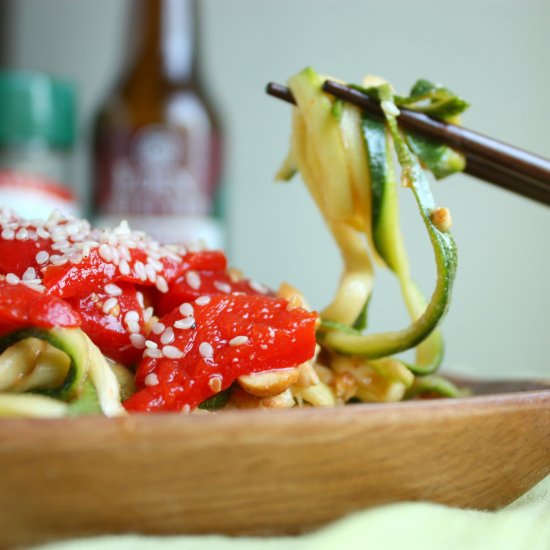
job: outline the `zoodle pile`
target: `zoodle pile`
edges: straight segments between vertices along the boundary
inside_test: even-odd
[[[424,394],[454,396],[459,391],[449,382],[435,375],[443,356],[443,340],[437,327],[448,307],[456,268],[456,247],[450,232],[450,211],[435,204],[425,170],[440,178],[464,169],[464,158],[450,148],[402,130],[395,120],[402,106],[454,123],[467,104],[447,89],[421,79],[406,97],[396,95],[388,83],[379,78],[367,77],[358,88],[380,102],[385,117],[378,118],[321,91],[325,78],[308,68],[288,80],[294,100],[290,151],[277,176],[286,181],[299,171],[342,254],[344,269],[335,298],[320,314],[311,310],[301,292],[284,282],[276,292],[228,267],[225,254],[195,245],[161,244],[124,222],[114,229],[93,228],[88,222],[55,212],[46,220],[27,220],[4,208],[0,210],[0,416],[58,417],[97,414],[113,416],[145,412],[186,412],[236,408],[287,408],[297,406],[330,406],[352,402],[396,401]],[[400,229],[397,198],[398,180],[412,191],[433,248],[437,269],[437,282],[430,300],[425,299],[413,281]],[[373,289],[374,265],[387,267],[396,275],[412,323],[396,332],[370,333],[367,327],[368,308]],[[405,361],[400,353],[415,348],[415,360]],[[398,179],[394,156],[402,170]]]

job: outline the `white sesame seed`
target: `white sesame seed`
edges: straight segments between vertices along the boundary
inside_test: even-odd
[[[206,359],[210,359],[213,358],[214,350],[211,344],[210,344],[206,342],[202,342],[199,346],[199,352],[202,357]]]
[[[33,281],[23,281],[23,284],[29,288],[38,292],[44,292],[45,290],[45,286],[41,284],[37,283]]]
[[[6,276],[6,282],[10,284],[18,284],[20,281],[19,277],[13,273],[8,273]]]
[[[145,377],[144,382],[146,386],[155,386],[159,384],[159,381],[158,376],[154,373],[150,373]]]
[[[23,228],[20,228],[15,235],[15,239],[20,240],[26,240],[28,237],[28,233],[27,229]]]
[[[120,261],[120,256],[118,250],[116,246],[112,246],[111,245],[110,250],[112,261],[113,264],[118,265]]]
[[[50,236],[50,234],[45,228],[41,227],[37,227],[37,234],[40,238],[44,239],[48,239]]]
[[[191,270],[186,273],[185,278],[188,285],[193,289],[197,290],[200,288],[201,284],[201,279],[199,274],[195,271]]]
[[[112,258],[111,253],[111,249],[107,244],[103,244],[99,246],[98,252],[101,258],[106,262],[111,262]]]
[[[120,273],[125,276],[129,275],[131,271],[130,267],[127,261],[125,260],[121,260],[118,266]]]
[[[145,265],[145,270],[147,277],[150,282],[155,283],[157,276],[156,272],[152,265],[148,262],[146,266]]]
[[[174,322],[174,327],[180,329],[188,329],[192,328],[195,324],[196,322],[194,318],[192,317],[186,317],[186,318],[178,320]]]
[[[157,335],[163,333],[165,329],[166,328],[164,324],[160,322],[157,322],[153,324],[152,328],[152,332]]]
[[[172,359],[178,359],[183,357],[183,352],[176,347],[170,345],[166,345],[162,348],[162,352],[165,357]]]
[[[139,304],[143,309],[144,307],[144,298],[143,293],[138,291],[137,293],[136,291],[136,298]]]
[[[83,259],[83,255],[79,253],[74,253],[69,256],[69,262],[76,265],[77,264],[81,263]]]
[[[104,302],[103,307],[102,309],[105,314],[109,314],[113,308],[118,305],[118,299],[114,297],[110,297]]]
[[[4,240],[13,240],[15,236],[15,232],[13,230],[6,228],[5,230],[4,228],[1,235]]]
[[[118,249],[120,254],[121,259],[126,261],[128,263],[131,259],[131,255],[129,251],[128,247],[127,247],[123,245],[119,245]]]
[[[252,280],[249,281],[249,286],[258,293],[265,294],[268,292],[268,288],[264,285],[256,281]]]
[[[179,311],[183,316],[187,317],[190,317],[194,315],[194,310],[193,306],[189,303],[184,303],[179,306]]]
[[[124,317],[124,321],[127,323],[134,322],[138,322],[139,320],[139,314],[137,311],[131,310],[126,313]]]
[[[160,338],[160,340],[163,345],[167,345],[173,342],[175,338],[175,335],[173,329],[169,326],[162,334]]]
[[[213,284],[216,289],[223,293],[229,294],[231,291],[231,287],[229,284],[219,281],[215,281]]]
[[[204,295],[206,296],[201,296],[196,299],[195,302],[197,305],[202,306],[207,305],[211,300],[210,296],[208,296]]]
[[[143,349],[145,346],[145,338],[142,334],[134,333],[130,335],[130,341],[135,348],[139,349]]]
[[[122,290],[120,287],[113,283],[107,283],[104,288],[105,292],[111,296],[119,296],[122,294]]]
[[[66,264],[68,261],[68,259],[61,255],[58,255],[54,254],[50,256],[50,261],[53,265],[57,266],[61,266]]]
[[[145,342],[145,346],[150,349],[154,349],[158,348],[158,344],[155,342],[151,340],[146,340]]]
[[[162,293],[167,293],[169,289],[168,285],[164,277],[160,275],[158,276],[157,276],[155,285],[158,290]]]
[[[162,353],[160,349],[146,348],[143,354],[143,357],[156,358],[160,358],[162,357]]]
[[[248,337],[246,336],[236,336],[229,341],[229,345],[232,346],[239,346],[244,344],[248,344],[250,341]]]
[[[186,404],[182,407],[181,412],[183,414],[190,414],[191,412],[191,408],[189,404]]]
[[[52,244],[51,246],[52,250],[60,251],[64,248],[69,246],[70,245],[69,241],[65,240],[58,241]]]
[[[153,307],[148,307],[144,309],[143,314],[143,319],[146,323],[150,321],[150,320],[153,316],[154,310],[153,312]]]
[[[147,278],[145,271],[145,267],[143,263],[141,261],[137,261],[134,265],[134,272],[135,274],[140,280],[145,281]]]
[[[152,253],[149,254],[148,263],[157,271],[162,271],[164,267],[162,263],[157,259],[153,257],[155,255]]]
[[[132,333],[139,333],[142,331],[138,322],[136,322],[132,321],[127,323],[127,327],[129,332]]]
[[[25,271],[22,276],[22,280],[25,281],[32,281],[37,278],[36,277],[36,272],[34,268],[32,267],[28,267]]]

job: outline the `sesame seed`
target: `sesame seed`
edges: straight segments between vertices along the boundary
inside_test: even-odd
[[[133,333],[139,333],[142,331],[138,322],[136,322],[132,321],[127,323],[128,332]]]
[[[169,289],[168,285],[164,277],[160,275],[156,278],[156,282],[155,285],[158,290],[162,293],[167,293]]]
[[[145,346],[150,349],[154,349],[158,348],[158,344],[155,342],[151,340],[146,340],[145,342]]]
[[[8,273],[6,276],[6,282],[10,284],[18,284],[20,281],[19,277],[13,273]]]
[[[194,310],[193,306],[189,303],[182,303],[179,308],[179,312],[186,317],[189,317],[194,315]]]
[[[149,373],[145,378],[143,383],[147,386],[155,386],[159,384],[159,380],[157,375],[154,373]]]
[[[136,298],[139,304],[143,309],[144,307],[144,298],[143,293],[138,291],[137,293],[136,291]]]
[[[181,412],[183,414],[190,414],[191,412],[191,408],[189,404],[186,404],[182,407]]]
[[[131,261],[131,255],[129,251],[128,247],[127,247],[123,245],[119,245],[118,249],[120,254],[121,259],[127,262]]]
[[[197,290],[200,288],[201,284],[201,279],[199,274],[195,271],[191,270],[186,273],[185,278],[188,285],[193,289]]]
[[[153,314],[154,312],[152,307],[148,307],[144,309],[143,314],[143,318],[146,323],[150,321],[153,316]]]
[[[195,324],[196,322],[194,318],[192,317],[186,317],[186,318],[178,320],[174,322],[174,327],[180,329],[188,329],[192,328]]]
[[[111,248],[106,244],[101,244],[99,247],[98,252],[101,258],[106,262],[111,262],[112,258],[111,253]]]
[[[248,337],[246,336],[236,336],[229,341],[229,345],[232,346],[239,346],[244,344],[248,344],[250,341]]]
[[[199,352],[202,357],[206,359],[210,359],[213,358],[214,350],[211,344],[210,344],[206,342],[202,342],[199,346]]]
[[[110,250],[112,261],[113,264],[118,265],[120,261],[120,256],[118,250],[115,246],[111,246],[110,249]]]
[[[150,253],[148,260],[148,263],[157,271],[162,271],[164,267],[162,263],[158,259],[154,258],[154,254]]]
[[[222,388],[222,380],[221,376],[217,375],[214,375],[209,378],[208,384],[211,389],[216,393],[220,392]]]
[[[35,279],[36,279],[36,272],[34,268],[32,267],[28,267],[23,274],[22,279],[24,281],[31,281]]]
[[[231,292],[231,286],[228,284],[220,281],[216,281],[213,283],[215,288],[221,292],[228,294]]]
[[[160,358],[162,357],[162,353],[160,349],[146,348],[143,354],[143,357],[154,358]]]
[[[146,266],[145,264],[145,270],[147,277],[148,278],[150,282],[155,283],[157,276],[157,274],[153,266],[149,263],[148,262]]]
[[[249,286],[258,293],[265,294],[268,292],[268,288],[264,285],[256,281],[252,280],[249,281]]]
[[[73,264],[77,264],[81,263],[83,259],[83,255],[79,253],[74,253],[69,256],[69,262]]]
[[[1,235],[3,239],[8,240],[13,240],[15,236],[15,232],[13,230],[6,228],[5,230],[4,228]]]
[[[122,289],[118,286],[117,285],[112,283],[107,283],[104,288],[105,292],[111,296],[120,296],[122,293]]]
[[[160,338],[160,340],[163,345],[167,345],[173,342],[175,338],[174,330],[170,327],[168,327],[162,334]]]
[[[183,352],[176,347],[170,345],[166,345],[162,348],[162,352],[164,356],[170,359],[178,359],[183,357],[184,356]]]
[[[110,297],[104,302],[103,307],[102,309],[105,314],[109,314],[118,304],[118,300],[114,297]]]
[[[69,240],[68,242],[65,238],[64,240],[58,241],[52,244],[51,246],[52,250],[60,251],[64,248],[70,245]]]
[[[121,274],[125,276],[129,275],[131,271],[130,267],[127,261],[125,260],[121,260],[118,266],[118,268]]]
[[[139,320],[139,313],[136,311],[133,310],[129,311],[125,314],[124,319],[126,323],[134,322],[138,322]]]
[[[141,261],[137,261],[134,265],[134,272],[135,274],[140,280],[145,281],[147,278],[145,271],[145,267],[143,263]]]
[[[23,284],[29,288],[38,292],[44,292],[45,290],[45,286],[41,284],[37,283],[33,281],[23,281]]]
[[[135,333],[130,335],[130,341],[135,348],[139,349],[143,349],[145,346],[145,337],[141,334]]]
[[[24,240],[28,238],[28,231],[24,228],[20,228],[15,235],[15,239],[20,240]]]
[[[153,333],[158,335],[159,334],[163,333],[165,329],[166,328],[164,324],[160,322],[157,322],[153,324],[152,329],[151,329]]]
[[[211,300],[210,296],[208,296],[204,295],[206,296],[201,296],[196,299],[195,302],[197,305],[202,306],[207,305]]]

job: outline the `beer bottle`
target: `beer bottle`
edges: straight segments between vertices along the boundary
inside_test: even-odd
[[[134,59],[97,115],[94,131],[94,172],[93,209],[96,223],[111,226],[126,218],[132,228],[144,230],[162,242],[203,241],[211,247],[223,246],[223,233],[217,206],[222,152],[220,122],[200,80],[198,48],[199,44],[198,0],[136,0],[130,4],[137,11],[136,28],[130,30],[136,40]]]

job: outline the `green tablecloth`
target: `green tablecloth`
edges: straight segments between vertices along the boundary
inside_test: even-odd
[[[550,475],[535,487],[511,505],[497,512],[491,512],[457,509],[429,503],[402,503],[380,507],[353,514],[315,532],[295,537],[254,538],[246,537],[232,538],[220,536],[188,536],[152,537],[133,535],[109,536],[49,544],[38,548],[44,550],[150,550],[159,548],[163,550],[193,550],[216,549],[224,550],[271,549],[309,549],[322,550],[346,548],[364,548],[376,550],[420,549],[425,550],[550,550]]]

